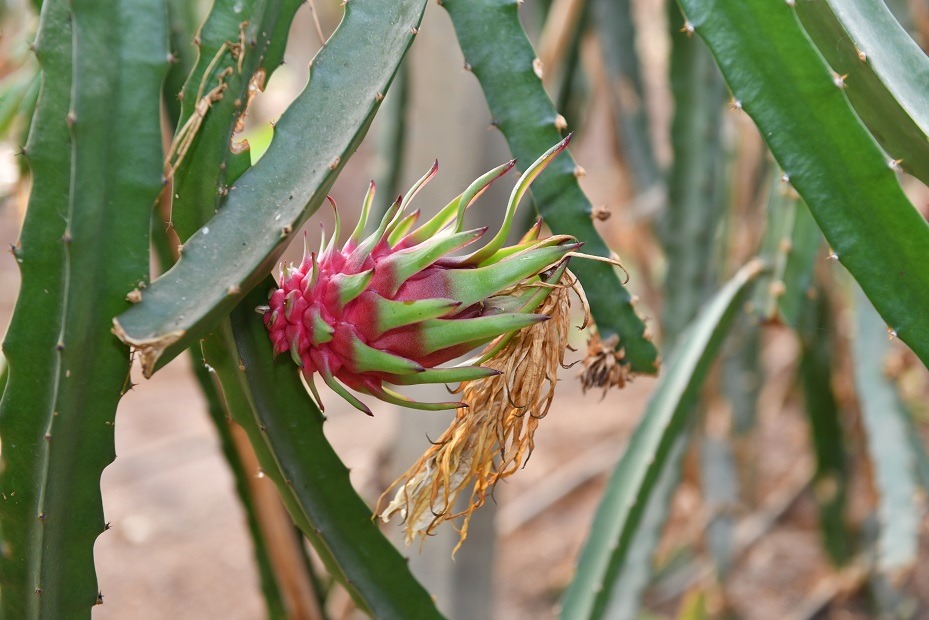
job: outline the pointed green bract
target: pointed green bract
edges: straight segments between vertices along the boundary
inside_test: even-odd
[[[486,228],[451,234],[438,235],[429,240],[407,249],[398,251],[380,262],[379,268],[385,270],[393,279],[392,286],[385,291],[393,296],[402,284],[415,274],[425,269],[444,256],[472,242],[484,234]]]
[[[454,230],[459,231],[463,224],[464,215],[468,207],[495,181],[507,173],[516,164],[514,159],[502,165],[497,167],[486,173],[473,182],[466,190],[442,209],[432,218],[411,234],[407,240],[412,243],[422,243],[436,234],[446,226],[455,221]]]
[[[409,233],[418,220],[421,214],[420,210],[417,210],[405,216],[397,225],[388,237],[388,242],[391,246],[395,246],[403,237]]]
[[[398,385],[415,385],[429,383],[457,383],[482,379],[500,374],[498,370],[476,366],[467,367],[437,368],[423,370],[423,372],[395,377],[392,382]]]
[[[521,329],[548,319],[546,315],[526,314],[504,314],[470,319],[434,319],[423,322],[422,330],[423,346],[427,354],[438,350],[472,342],[490,339],[507,332]]]
[[[318,308],[314,307],[309,310],[310,314],[312,341],[313,345],[317,346],[329,342],[333,339],[334,332],[334,328],[326,322],[323,319]]]
[[[327,196],[327,200],[330,204],[333,210],[334,220],[334,228],[331,240],[325,251],[330,252],[334,251],[335,245],[336,245],[341,234],[341,220],[337,206],[334,200],[331,196]]]
[[[390,222],[399,212],[402,202],[402,195],[389,207],[377,229],[360,243],[352,252],[352,256],[355,261],[359,263],[363,261],[386,236],[388,226]]]
[[[368,346],[356,336],[352,338],[351,346],[353,351],[352,363],[355,371],[361,373],[375,371],[399,375],[403,375],[422,372],[424,368],[419,364],[411,360]]]
[[[438,161],[436,160],[428,172],[413,185],[402,198],[395,214],[390,218],[385,230],[388,236],[395,228],[404,214],[406,209],[418,193],[435,175],[438,171]]]
[[[362,402],[358,399],[339,383],[334,377],[330,369],[327,366],[319,369],[320,373],[324,381],[331,389],[357,409],[368,415],[373,415],[370,409]]]
[[[327,236],[324,226],[320,225],[321,232],[320,237],[320,243],[319,248],[317,253],[321,258],[325,254],[327,246]]]
[[[517,207],[528,190],[530,185],[557,155],[567,148],[572,136],[570,133],[567,137],[544,153],[533,163],[519,179],[511,194],[504,217],[504,222],[497,234],[485,247],[471,255],[468,260],[476,265],[490,257],[503,246],[509,233]]]
[[[290,320],[293,312],[294,305],[298,292],[299,291],[293,290],[285,297],[284,304],[284,315],[286,319]]]
[[[547,247],[531,252],[520,253],[500,262],[484,267],[459,271],[450,283],[454,297],[466,307],[497,292],[520,282],[532,274],[538,273],[546,267],[560,260],[568,250],[564,245]],[[576,249],[577,244],[572,244],[567,248]]]
[[[545,247],[554,246],[564,243],[571,243],[575,241],[574,238],[566,235],[554,235],[541,240],[532,239],[528,240],[522,240],[518,243],[512,246],[506,247],[499,250],[491,256],[480,263],[479,266],[482,267],[494,264],[516,254]]]
[[[363,235],[371,209],[376,190],[375,181],[371,181],[363,201],[362,210],[358,222],[347,243],[348,244],[357,244],[361,239]]]
[[[378,390],[372,390],[373,394],[382,400],[389,403],[409,408],[430,411],[436,411],[454,409],[464,406],[464,403],[455,401],[439,402],[424,402],[414,401],[402,395],[387,388],[383,387]]]
[[[378,336],[390,330],[442,316],[461,306],[461,302],[451,299],[439,298],[408,301],[390,300],[377,296],[373,304],[375,311],[377,331]]]
[[[314,375],[310,375],[306,380],[306,384],[312,396],[314,402],[321,412],[325,411],[325,409],[314,380]]]
[[[507,162],[497,167],[486,173],[471,184],[461,196],[458,203],[457,215],[455,229],[460,230],[464,223],[465,214],[467,210],[490,186],[495,181],[503,176],[516,165],[516,159]]]
[[[405,240],[409,243],[421,243],[431,238],[441,230],[455,220],[459,211],[459,207],[463,195],[459,195],[442,209],[438,213],[407,236]]]
[[[310,278],[308,278],[306,284],[304,288],[304,292],[308,291],[311,287],[315,285],[318,280],[319,274],[319,266],[316,253],[312,253],[310,257],[311,259],[311,271]]]
[[[338,302],[342,308],[351,301],[358,297],[367,287],[374,275],[373,269],[356,274],[349,275],[345,274],[337,274],[332,278],[336,285],[339,291]]]
[[[540,234],[542,226],[543,220],[538,217],[535,223],[524,235],[517,244],[521,244],[537,240]]]
[[[550,287],[557,286],[567,269],[567,261],[564,261],[531,291],[521,294],[518,298],[522,305],[517,309],[521,312],[534,312],[550,294]],[[474,364],[482,364],[490,360],[506,347],[516,333],[512,332],[496,340],[492,346],[488,346],[480,355],[467,363]]]
[[[301,369],[304,365],[299,354],[299,349],[296,342],[292,341],[289,349],[291,357],[295,364]]]

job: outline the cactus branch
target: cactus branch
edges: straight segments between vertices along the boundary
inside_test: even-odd
[[[309,84],[275,126],[274,139],[262,159],[229,188],[225,207],[185,243],[179,262],[142,294],[142,301],[114,321],[116,334],[139,351],[146,377],[214,327],[274,265],[295,230],[318,208],[345,162],[361,142],[398,65],[413,40],[426,0],[357,0],[346,4],[343,21],[311,64]],[[346,68],[338,58],[363,57],[369,60]]]
[[[169,155],[169,165],[174,177],[172,221],[181,239],[185,240],[207,221],[222,204],[227,194],[220,189],[234,183],[235,160],[242,160],[245,167],[249,165],[248,149],[231,152],[231,144],[251,101],[281,63],[288,33],[295,13],[300,4],[299,0],[271,0],[264,2],[236,0],[220,0],[214,4],[197,37],[198,59],[181,92],[181,112],[173,151]]]
[[[844,77],[845,92],[859,117],[893,160],[900,160],[900,168],[929,184],[929,115],[925,103],[926,86],[929,82],[929,59],[881,0],[814,0],[796,4],[797,12],[805,29],[835,73]]]
[[[253,308],[267,301],[266,290],[277,285],[269,278],[257,288],[232,313],[230,326],[226,323],[204,342],[205,357],[223,380],[224,396],[231,416],[248,434],[264,473],[275,485],[293,519],[311,542],[332,575],[345,586],[360,608],[377,618],[440,618],[429,595],[411,575],[404,560],[371,521],[369,509],[353,490],[345,468],[323,434],[323,417],[310,399],[297,374],[289,364],[275,363],[265,327]]]
[[[781,322],[794,328],[798,327],[803,309],[809,302],[814,259],[823,245],[821,234],[807,207],[784,179],[782,173],[775,167],[770,184],[766,212],[766,221],[760,254],[770,263],[772,269],[763,276],[755,290],[754,305],[759,318],[765,322]]]
[[[565,121],[556,111],[544,90],[540,76],[543,68],[521,25],[517,11],[519,3],[506,0],[444,0],[442,4],[451,17],[469,70],[473,71],[481,84],[495,125],[503,132],[514,156],[526,166],[560,140]],[[645,337],[645,325],[632,308],[631,297],[610,265],[594,261],[578,261],[572,268],[586,291],[593,316],[602,340],[618,333],[620,345],[625,348],[625,359],[636,372],[657,373],[657,352],[651,341]],[[558,156],[533,184],[532,195],[538,211],[556,234],[568,234],[583,242],[585,253],[607,257],[611,252],[593,226],[590,202],[577,182],[578,167],[566,151]],[[497,45],[487,45],[487,41],[496,41]]]
[[[659,481],[666,479],[666,469],[673,461],[674,447],[682,436],[697,393],[723,339],[737,314],[747,287],[762,269],[763,263],[757,258],[743,267],[708,303],[674,350],[645,413],[629,442],[628,447],[617,466],[596,514],[590,535],[580,557],[576,574],[567,592],[561,618],[593,618],[611,617],[608,612],[621,602],[616,599],[618,580],[629,560],[636,536],[640,534],[646,507],[655,510],[651,500],[659,489]]]
[[[895,176],[896,162],[888,160],[847,102],[841,77],[830,70],[799,24],[792,2],[772,3],[765,0],[681,0],[689,25],[706,41],[732,91],[736,105],[753,119],[782,169],[806,203],[833,250],[834,257],[850,271],[887,324],[929,366],[929,315],[913,309],[929,307],[929,272],[924,267],[929,238],[929,225],[904,195]]]
[[[115,408],[128,383],[129,351],[110,334],[109,318],[130,306],[125,293],[144,284],[148,276],[148,237],[151,207],[162,187],[160,109],[161,83],[167,70],[167,20],[163,3],[153,0],[48,2],[43,7],[37,52],[44,72],[40,108],[27,151],[34,148],[35,187],[18,250],[24,278],[14,324],[5,343],[11,374],[0,417],[3,444],[2,507],[3,536],[1,616],[13,618],[88,618],[99,597],[93,562],[93,543],[104,528],[99,476],[115,456],[113,441]],[[35,299],[45,299],[46,317],[36,321]]]

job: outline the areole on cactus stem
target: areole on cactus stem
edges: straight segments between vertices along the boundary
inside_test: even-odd
[[[420,211],[405,212],[415,195],[437,172],[438,162],[389,208],[373,234],[364,237],[375,189],[373,181],[365,197],[360,219],[344,245],[338,247],[340,227],[338,213],[332,237],[315,252],[305,252],[301,263],[282,268],[278,289],[271,291],[268,305],[260,307],[276,354],[287,352],[299,366],[318,404],[323,407],[313,380],[317,373],[332,390],[369,416],[372,411],[348,389],[392,403],[415,408],[433,410],[463,407],[461,402],[422,403],[408,399],[386,385],[465,382],[501,374],[497,368],[481,366],[502,350],[517,331],[549,319],[547,314],[536,312],[562,277],[570,254],[582,245],[570,235],[556,235],[540,239],[541,221],[513,246],[504,246],[518,205],[536,176],[569,144],[570,135],[542,155],[522,174],[511,194],[500,231],[482,247],[464,255],[452,255],[483,237],[487,228],[463,230],[465,210],[495,181],[515,166],[514,160],[485,173],[427,222],[416,227]],[[493,343],[476,358],[452,367],[439,366],[489,343]]]

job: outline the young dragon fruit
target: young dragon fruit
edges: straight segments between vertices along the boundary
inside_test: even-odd
[[[438,164],[390,207],[374,234],[362,239],[374,194],[373,181],[364,200],[361,219],[341,250],[336,247],[340,228],[337,214],[334,234],[327,245],[324,239],[319,252],[305,253],[301,265],[285,267],[268,305],[260,307],[276,354],[288,351],[305,376],[317,403],[322,405],[312,377],[318,372],[327,385],[358,409],[370,415],[370,409],[344,387],[395,404],[427,410],[448,409],[463,406],[458,402],[426,403],[411,401],[384,384],[456,383],[496,375],[499,371],[481,367],[516,331],[549,318],[534,312],[550,292],[545,279],[561,276],[562,270],[555,272],[580,245],[573,237],[562,235],[539,239],[540,222],[517,245],[503,247],[517,206],[533,180],[569,144],[570,136],[546,152],[521,176],[510,197],[501,231],[482,248],[460,257],[450,254],[481,239],[487,228],[462,231],[465,210],[491,183],[516,165],[513,160],[486,173],[425,224],[413,230],[420,212],[404,213],[412,198],[437,172]],[[499,342],[465,365],[443,368],[437,367],[495,339]]]

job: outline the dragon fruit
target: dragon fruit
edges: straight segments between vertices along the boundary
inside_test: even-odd
[[[370,409],[346,388],[395,404],[429,410],[463,407],[459,402],[421,403],[406,398],[386,385],[462,382],[497,375],[500,371],[481,366],[519,330],[547,319],[547,315],[534,313],[552,289],[546,280],[560,277],[569,254],[581,245],[572,237],[561,235],[540,239],[541,222],[536,224],[515,246],[503,247],[518,204],[538,174],[567,146],[570,136],[541,156],[520,178],[512,192],[500,231],[482,247],[462,256],[452,254],[477,242],[487,229],[462,230],[465,210],[492,183],[516,165],[513,160],[486,173],[426,223],[414,229],[420,212],[405,213],[414,195],[437,173],[438,163],[387,210],[376,231],[365,239],[363,235],[376,188],[372,182],[364,200],[360,221],[341,249],[337,248],[340,226],[337,213],[334,233],[328,244],[324,239],[318,252],[305,252],[301,263],[281,269],[279,288],[271,292],[268,305],[260,308],[276,354],[288,352],[303,373],[317,403],[323,407],[312,378],[318,373],[329,387],[361,411],[371,414]],[[438,367],[495,340],[479,357],[453,367]]]

